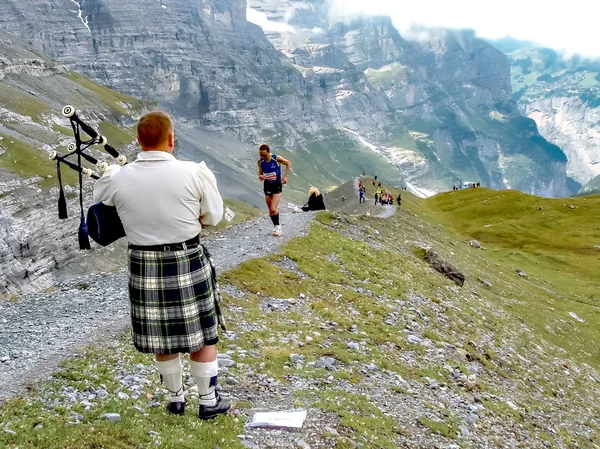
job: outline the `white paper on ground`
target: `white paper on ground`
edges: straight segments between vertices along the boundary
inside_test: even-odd
[[[266,412],[259,412],[255,414],[253,420],[248,426],[251,427],[270,427],[293,428],[302,428],[307,415],[306,409],[301,411],[288,411]]]
[[[229,222],[231,222],[236,215],[229,207],[226,207],[225,215],[225,219]]]
[[[293,209],[297,206],[296,205],[292,203],[288,203],[288,207],[289,209]]]

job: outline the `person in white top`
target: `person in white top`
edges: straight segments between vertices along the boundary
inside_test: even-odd
[[[200,397],[199,415],[200,419],[209,419],[226,412],[231,406],[215,392],[218,369],[216,348],[220,310],[214,269],[210,265],[209,255],[199,241],[199,235],[203,226],[215,226],[223,217],[223,201],[214,175],[204,162],[197,163],[177,160],[173,155],[175,141],[173,124],[168,114],[157,110],[141,117],[137,125],[138,141],[142,150],[134,162],[123,166],[111,166],[94,185],[94,200],[116,208],[129,242],[128,256],[129,286],[133,343],[139,352],[155,354],[155,363],[171,395],[167,408],[169,413],[180,415],[185,411],[180,353],[190,353],[190,370],[197,383]]]

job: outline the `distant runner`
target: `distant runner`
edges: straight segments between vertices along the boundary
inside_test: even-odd
[[[283,187],[283,185],[287,184],[289,173],[291,169],[291,163],[282,157],[271,153],[270,147],[264,143],[259,149],[260,158],[258,161],[258,167],[259,179],[264,182],[264,191],[266,203],[269,209],[270,217],[274,225],[273,236],[280,236],[282,231],[279,219],[278,207]],[[286,170],[282,179],[281,175],[280,163],[286,166]]]

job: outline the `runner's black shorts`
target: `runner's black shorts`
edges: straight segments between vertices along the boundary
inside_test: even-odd
[[[282,193],[283,187],[282,183],[280,181],[276,182],[264,182],[264,190],[265,196],[271,196]]]

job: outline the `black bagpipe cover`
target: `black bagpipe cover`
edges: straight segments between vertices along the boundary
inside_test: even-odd
[[[107,246],[119,239],[126,236],[122,223],[115,207],[106,205],[100,202],[93,205],[88,209],[87,218],[88,234],[95,242],[102,246]]]

